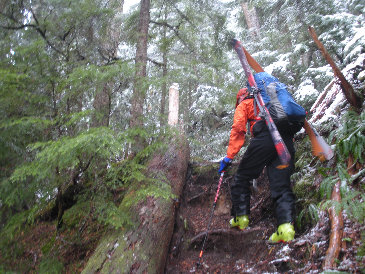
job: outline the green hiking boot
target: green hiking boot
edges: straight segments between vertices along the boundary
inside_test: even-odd
[[[230,220],[230,224],[231,228],[237,227],[238,229],[243,230],[248,227],[249,221],[248,215],[241,215],[243,216],[238,216]]]
[[[292,241],[294,239],[295,233],[294,227],[292,224],[288,223],[285,223],[280,225],[275,233],[273,233],[269,239],[269,243],[273,243],[286,242]]]

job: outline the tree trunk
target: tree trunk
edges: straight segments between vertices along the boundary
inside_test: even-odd
[[[169,92],[169,105],[168,124],[171,126],[176,126],[178,125],[179,113],[179,94],[178,85],[175,83],[170,87]]]
[[[165,114],[166,97],[167,91],[167,71],[168,73],[167,66],[167,57],[168,47],[166,42],[167,26],[163,24],[163,36],[162,57],[163,61],[162,68],[163,68],[162,75],[163,82],[162,83],[161,93],[160,110],[160,127],[164,126],[166,121]],[[164,19],[166,22],[167,18],[166,10],[165,11]]]
[[[110,85],[109,83],[105,83],[103,89],[99,91],[97,91],[94,100],[93,105],[95,110],[94,114],[92,118],[91,126],[94,127],[98,127],[103,126],[108,127],[109,125],[111,102]]]
[[[159,152],[154,155],[148,166],[148,174],[159,173],[171,187],[172,192],[176,198],[158,198],[150,196],[130,208],[135,226],[129,229],[125,228],[108,232],[106,236],[101,240],[99,245],[87,263],[82,273],[163,273],[170,243],[174,227],[177,201],[179,201],[185,183],[187,170],[189,159],[189,148],[186,138],[182,136],[176,136],[169,142],[167,151],[163,153]],[[135,189],[126,193],[125,197],[135,195]],[[138,187],[141,186],[149,182],[140,182]],[[154,181],[148,184],[157,185]]]
[[[259,29],[260,27],[258,18],[255,7],[249,8],[249,4],[246,2],[242,2],[242,7],[244,14],[245,19],[249,30],[254,39],[258,39],[260,38],[260,34]]]
[[[150,0],[141,0],[140,5],[140,11],[138,29],[138,37],[137,44],[135,61],[136,71],[135,76],[133,93],[131,101],[131,111],[130,128],[143,128],[143,106],[147,90],[147,85],[145,80],[146,76],[147,56],[147,52],[148,32],[150,17]],[[142,138],[136,135],[135,143],[132,154],[135,154],[139,151],[144,147],[144,143]]]

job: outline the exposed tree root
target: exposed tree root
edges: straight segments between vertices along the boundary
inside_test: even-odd
[[[269,199],[270,199],[270,195],[267,195],[263,197],[249,210],[253,211],[254,210],[265,202]]]
[[[338,259],[341,247],[342,236],[343,232],[343,221],[342,212],[337,212],[333,205],[329,210],[330,219],[331,223],[331,230],[329,246],[327,250],[323,268],[324,270],[329,269],[334,269],[336,266],[336,259]],[[332,201],[339,202],[341,201],[340,188],[340,182],[337,182],[333,189],[332,194],[332,198],[331,196]]]
[[[247,243],[251,240],[256,240],[260,238],[258,237],[248,237],[248,235],[261,233],[263,230],[260,228],[251,228],[253,229],[249,229],[241,231],[237,229],[220,229],[212,230],[208,232],[208,238],[213,239],[215,239],[219,237],[219,239],[227,239],[227,240],[231,237],[233,237],[238,240],[242,239],[240,238],[245,238]],[[206,231],[204,231],[195,236],[190,240],[190,244],[193,245],[203,240],[206,234]]]
[[[202,200],[207,198],[208,197],[212,197],[210,196],[214,197],[215,193],[211,191],[212,192],[202,192],[188,199],[187,203],[193,203],[197,201],[202,201]]]

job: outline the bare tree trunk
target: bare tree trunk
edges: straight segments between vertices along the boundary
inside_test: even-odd
[[[147,52],[148,32],[150,17],[150,0],[141,0],[140,5],[140,11],[138,29],[138,36],[135,61],[136,71],[135,76],[133,93],[131,101],[131,111],[130,128],[143,128],[143,106],[146,94],[147,89],[147,85],[145,81],[146,76],[147,56]],[[145,146],[141,137],[137,136],[135,140],[135,145],[134,145],[132,154],[134,154],[140,150]]]
[[[108,3],[108,8],[113,9],[115,12],[114,18],[111,21],[111,25],[107,29],[106,38],[103,44],[102,45],[101,52],[102,50],[103,55],[109,59],[109,61],[113,59],[113,58],[117,58],[117,53],[118,47],[121,41],[121,23],[123,10],[124,0],[114,0]]]
[[[106,38],[103,42],[100,49],[104,58],[107,58],[107,62],[117,57],[117,51],[120,41],[120,32],[121,34],[120,25],[121,21],[120,20],[123,9],[124,0],[118,1],[114,0],[108,4],[110,9],[111,8],[115,10],[115,17],[112,19],[110,27],[107,30]],[[94,99],[93,105],[95,110],[91,123],[91,127],[109,126],[111,109],[111,97],[113,89],[113,80],[108,80],[104,84],[102,90],[97,90]]]
[[[313,27],[309,27],[309,31],[313,39],[317,45],[326,60],[331,66],[333,70],[335,75],[340,81],[340,85],[345,96],[350,105],[358,111],[361,109],[362,103],[361,99],[357,95],[354,91],[352,87],[346,79],[331,57],[328,53],[324,46],[319,40],[315,31]]]
[[[160,113],[160,127],[164,126],[165,124],[165,107],[166,103],[167,85],[167,78],[166,80],[167,74],[167,52],[168,50],[166,44],[165,46],[166,41],[166,37],[167,27],[165,24],[163,27],[163,40],[164,45],[162,50],[163,58],[163,63],[162,68],[163,66],[163,71],[162,75],[163,77],[163,81],[161,91]],[[167,17],[166,14],[166,10],[165,12],[165,21]]]
[[[94,100],[93,104],[95,111],[95,112],[92,119],[91,126],[94,127],[98,127],[103,126],[108,127],[109,125],[111,103],[110,84],[106,83],[105,82],[103,90],[97,91]]]
[[[175,83],[170,87],[169,92],[169,107],[168,124],[171,126],[176,126],[178,125],[179,111],[179,94],[178,85]]]
[[[246,2],[242,2],[242,7],[244,14],[245,19],[249,30],[254,39],[258,39],[260,38],[260,34],[259,29],[260,27],[258,18],[255,7],[250,8],[248,3]]]
[[[191,132],[190,119],[190,110],[192,106],[193,102],[192,93],[193,90],[196,91],[198,87],[198,82],[194,79],[193,79],[189,81],[189,82],[187,90],[184,93],[183,114],[184,112],[183,117],[184,129],[185,133],[189,134]],[[197,70],[195,64],[192,69],[193,69],[195,75],[197,75]]]

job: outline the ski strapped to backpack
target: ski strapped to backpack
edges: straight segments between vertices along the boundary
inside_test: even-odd
[[[281,83],[278,79],[271,75],[265,72],[259,72],[254,75],[254,78],[257,85],[258,90],[261,95],[266,107],[267,107],[271,116],[280,132],[285,133],[294,134],[300,130],[303,126],[306,115],[305,109],[295,102],[292,96],[288,91],[285,84]],[[251,88],[248,84],[249,90]]]
[[[317,157],[322,161],[326,160],[330,160],[334,155],[334,153],[330,146],[326,143],[326,141],[322,138],[311,124],[305,119],[304,120],[304,128],[306,132],[310,139],[312,146],[312,154]],[[254,69],[256,73],[259,73],[264,72],[263,68],[257,62],[241,44],[242,49],[247,60],[250,66]]]
[[[277,166],[278,169],[282,169],[288,167],[291,159],[291,156],[277,128],[263,100],[261,95],[258,91],[258,88],[253,75],[250,69],[247,59],[240,42],[236,39],[232,39],[231,43],[237,53],[249,83],[250,87],[253,92],[255,100],[260,108],[260,112],[264,117],[267,126],[270,133],[280,160],[282,165]]]

